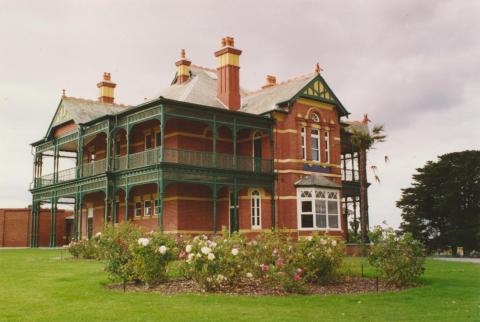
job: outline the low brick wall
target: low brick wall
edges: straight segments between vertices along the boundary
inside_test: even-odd
[[[31,208],[0,208],[0,247],[28,247],[29,245],[31,222]],[[39,246],[44,247],[49,247],[50,222],[50,209],[42,209],[40,213]],[[59,209],[57,213],[57,226],[56,224],[57,247],[66,244],[66,217],[72,215],[72,212]]]

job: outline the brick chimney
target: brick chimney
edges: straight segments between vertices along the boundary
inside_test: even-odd
[[[99,83],[98,82],[97,86],[99,89],[99,98],[98,98],[101,103],[114,103],[114,90],[116,86],[116,84],[115,83],[111,81],[111,77],[110,73],[104,72],[103,76],[103,80]]]
[[[175,63],[177,67],[177,82],[178,84],[182,84],[186,82],[189,79],[190,75],[190,70],[189,66],[191,65],[191,61],[187,60],[185,57],[185,49],[181,49],[180,56],[180,60]]]
[[[222,48],[215,52],[215,56],[218,62],[217,69],[218,80],[217,81],[217,96],[220,101],[231,110],[239,110],[241,103],[240,95],[239,58],[242,52],[241,50],[234,48],[234,37],[226,37],[222,39],[221,44]]]
[[[267,75],[266,78],[266,84],[262,86],[262,90],[263,89],[277,85],[276,84],[276,77],[272,75]]]

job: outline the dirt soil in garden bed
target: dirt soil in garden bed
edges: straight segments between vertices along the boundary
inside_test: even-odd
[[[199,294],[203,293],[218,294],[243,295],[280,295],[278,296],[292,294],[285,291],[281,288],[276,288],[262,280],[250,279],[245,279],[237,286],[233,286],[225,285],[218,289],[210,292],[204,292],[195,281],[183,279],[174,279],[165,283],[153,285],[148,288],[142,284],[126,283],[126,292],[149,292],[160,293],[165,295],[186,294]],[[351,294],[372,293],[377,292],[376,278],[356,277],[348,276],[337,282],[324,285],[306,284],[307,294],[327,295],[336,294]],[[402,289],[379,281],[378,284],[378,292],[393,291],[398,291]],[[106,288],[123,291],[123,283],[107,285]]]

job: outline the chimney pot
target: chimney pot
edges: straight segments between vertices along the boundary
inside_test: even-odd
[[[99,101],[103,103],[114,103],[114,92],[116,85],[115,83],[111,81],[111,74],[106,72],[105,71],[103,75],[103,79],[100,83],[96,84],[99,89]]]

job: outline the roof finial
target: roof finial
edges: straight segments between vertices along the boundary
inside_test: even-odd
[[[185,49],[181,49],[180,54],[181,59],[185,59],[186,55],[185,54]]]
[[[62,97],[66,97],[66,90],[64,89],[62,89]]]
[[[322,72],[323,70],[320,66],[318,62],[317,61],[315,68],[315,72],[318,74],[320,74],[321,70]]]
[[[365,112],[364,117],[362,121],[362,123],[367,124],[372,121],[368,118],[368,114],[366,113]]]

